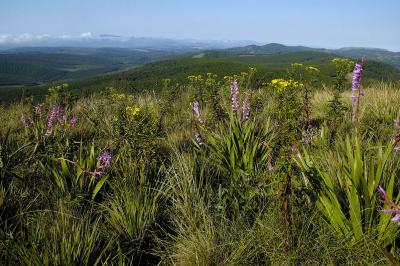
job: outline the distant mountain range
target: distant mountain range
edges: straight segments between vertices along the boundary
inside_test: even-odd
[[[77,36],[67,35],[54,36],[52,35],[32,35],[28,34],[16,35],[0,35],[0,51],[3,51],[16,48],[32,47],[38,47],[39,51],[43,47],[104,48],[129,48],[159,50],[177,53],[197,52],[207,50],[224,50],[231,53],[244,54],[262,54],[281,53],[305,51],[313,51],[324,52],[346,57],[357,58],[364,56],[369,60],[374,60],[390,64],[400,68],[400,52],[393,52],[385,49],[352,47],[336,49],[314,48],[303,46],[289,46],[277,43],[271,43],[263,45],[257,42],[248,40],[237,41],[227,40],[226,41],[212,40],[181,39],[126,36],[121,36],[113,34],[101,34],[97,35],[87,32]]]
[[[276,43],[270,43],[262,46],[256,45],[250,45],[241,47],[231,48],[224,50],[231,53],[242,54],[247,54],[260,55],[264,54],[285,53],[291,52],[310,51],[323,52],[345,57],[356,58],[366,57],[367,60],[373,60],[393,65],[400,69],[400,52],[392,52],[384,49],[372,48],[363,48],[353,47],[336,49],[314,48],[307,47],[303,46],[288,46]]]
[[[89,32],[77,36],[61,35],[63,36],[40,35],[31,35],[27,34],[19,35],[0,35],[0,50],[6,50],[19,47],[79,47],[98,48],[102,47],[121,48],[138,48],[162,50],[171,50],[188,52],[189,51],[196,51],[208,49],[223,49],[233,47],[243,46],[251,44],[258,44],[257,42],[244,40],[240,41],[225,40],[227,41],[211,40],[181,39],[161,38],[137,37],[129,37],[110,34],[105,34],[95,35]]]

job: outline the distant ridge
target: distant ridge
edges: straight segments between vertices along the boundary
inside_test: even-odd
[[[123,36],[112,34],[100,34],[98,35],[87,32],[77,36],[63,35],[64,36],[43,35],[0,35],[0,50],[5,50],[20,47],[75,47],[98,48],[102,47],[119,48],[138,48],[162,50],[191,51],[210,49],[222,49],[253,44],[260,44],[254,41],[238,40],[209,40],[187,39],[179,39],[156,37],[147,37]]]
[[[277,43],[270,43],[263,45],[247,45],[247,46],[224,49],[224,51],[231,53],[237,54],[262,55],[279,53],[302,52],[307,51],[322,52],[350,58],[358,59],[364,56],[369,60],[373,60],[384,63],[390,64],[400,69],[400,52],[392,52],[388,50],[379,48],[353,47],[345,47],[337,49],[314,48],[303,46],[289,46]]]
[[[326,49],[321,49],[313,48],[302,46],[287,46],[282,44],[276,43],[270,43],[265,45],[260,46],[256,45],[250,45],[242,47],[237,47],[228,49],[224,49],[227,51],[239,53],[260,54],[269,54],[285,52],[284,53],[290,52],[309,51],[322,51]]]
[[[400,69],[400,52],[393,52],[385,49],[375,48],[353,47],[347,47],[336,49],[314,48],[303,46],[287,46],[282,44],[274,43],[269,43],[269,44],[258,46],[260,45],[250,45],[242,47],[229,48],[224,50],[225,51],[237,54],[249,54],[258,55],[265,54],[284,53],[293,52],[310,51],[323,52],[333,54],[340,56],[358,59],[364,56],[369,60],[373,60],[393,65],[399,69]]]
[[[217,60],[214,65],[222,66],[223,61],[238,70],[237,65],[260,65],[265,66],[269,73],[280,71],[294,62],[309,64],[326,68],[330,63],[331,59],[337,56],[349,57],[358,60],[365,55],[369,68],[374,70],[368,75],[373,79],[382,79],[394,81],[400,80],[400,53],[391,52],[383,49],[367,48],[355,48],[351,47],[336,49],[313,48],[304,46],[288,46],[277,43],[272,43],[264,45],[250,45],[225,49],[215,49],[193,48],[194,42],[190,49],[184,48],[178,49],[179,45],[173,46],[171,42],[172,47],[164,49],[140,48],[123,48],[103,47],[97,48],[75,47],[19,47],[0,52],[0,86],[32,85],[47,84],[63,80],[69,80],[92,77],[112,72],[119,72],[138,67],[147,63],[169,59],[189,58],[198,60],[190,60],[184,66],[190,72],[195,70],[189,63],[195,64],[208,61],[206,59]],[[146,78],[154,75],[151,73],[145,73]],[[201,67],[207,72],[207,63]],[[147,47],[144,43],[150,40],[145,38],[142,47]],[[166,71],[166,68],[157,66],[161,70]],[[161,71],[157,77],[163,78]],[[326,72],[326,76],[333,75]]]

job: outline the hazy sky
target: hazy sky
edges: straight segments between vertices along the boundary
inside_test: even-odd
[[[86,32],[94,34],[114,34],[128,36],[166,37],[177,38],[248,40],[263,42],[277,42],[285,44],[298,44],[330,48],[348,46],[380,47],[400,51],[400,0],[292,0],[278,0],[274,1],[264,0],[199,0],[195,1],[185,0],[81,0],[0,0],[0,35],[18,35],[22,34],[41,35],[79,35]]]

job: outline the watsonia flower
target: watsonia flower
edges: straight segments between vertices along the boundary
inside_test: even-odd
[[[103,170],[109,168],[111,164],[112,156],[112,155],[109,151],[105,151],[98,157],[97,158],[98,163],[99,161],[100,166],[98,168]]]
[[[58,106],[57,115],[57,119],[60,124],[62,124],[64,121],[64,109],[60,106]]]
[[[204,140],[203,136],[196,130],[195,135],[196,142],[200,145],[203,145],[205,141]]]
[[[27,114],[23,113],[21,116],[20,121],[21,119],[21,122],[25,128],[28,128],[32,126],[33,125],[33,121]]]
[[[363,69],[363,63],[360,64],[356,63],[353,71],[352,86],[352,90],[353,92],[357,92],[359,91],[359,87],[361,79],[361,77]]]
[[[393,147],[394,145],[394,150],[396,151],[400,151],[400,144],[399,146],[400,142],[400,120],[394,120],[396,127],[396,135],[393,137],[392,142]]]
[[[237,114],[239,107],[239,91],[238,84],[236,80],[235,80],[231,83],[230,87],[231,91],[232,105],[232,109],[234,114]]]
[[[61,122],[62,124],[64,113],[64,111],[62,107],[58,105],[55,106],[54,105],[49,115],[47,125],[47,130],[45,134],[46,137],[50,136],[53,130],[54,123],[56,122],[56,118],[60,124]]]
[[[199,103],[197,99],[195,99],[195,101],[193,103],[193,111],[196,117],[201,124],[205,123],[204,122],[204,120],[201,115]]]
[[[39,117],[43,117],[42,116],[44,112],[44,107],[43,103],[39,103],[41,104],[37,104],[35,107],[35,112]]]
[[[106,174],[107,169],[111,166],[112,157],[112,153],[108,151],[105,151],[99,155],[96,159],[98,163],[98,165],[94,171],[93,172],[87,171],[86,173],[94,177],[94,178],[98,178]]]
[[[73,115],[71,119],[69,121],[69,126],[72,127],[76,127],[78,119],[79,118],[75,115]]]
[[[303,140],[304,144],[308,145],[309,144],[312,142],[313,138],[313,134],[311,130],[307,130],[306,134]]]
[[[381,195],[381,202],[389,206],[391,208],[385,209],[382,211],[386,213],[394,214],[394,217],[390,220],[392,221],[396,221],[400,226],[400,205],[395,203],[392,199],[389,198],[385,190],[380,186],[378,187],[378,191]]]
[[[357,63],[355,64],[353,72],[352,85],[352,93],[353,93],[351,97],[352,99],[353,113],[353,122],[357,124],[358,126],[359,114],[360,96],[364,95],[361,93],[359,88],[363,69],[363,66],[365,62],[365,58],[362,58],[361,64]]]

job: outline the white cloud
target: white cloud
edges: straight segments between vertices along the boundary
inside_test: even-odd
[[[26,33],[22,34],[0,34],[0,44],[21,44],[34,43],[38,43],[51,40],[71,40],[88,39],[92,39],[96,37],[95,35],[94,35],[90,32],[86,32],[79,35],[66,35],[68,34],[60,35],[38,34],[35,35]]]
[[[79,36],[82,38],[93,38],[93,36],[91,32],[86,32],[84,33],[83,33]]]

